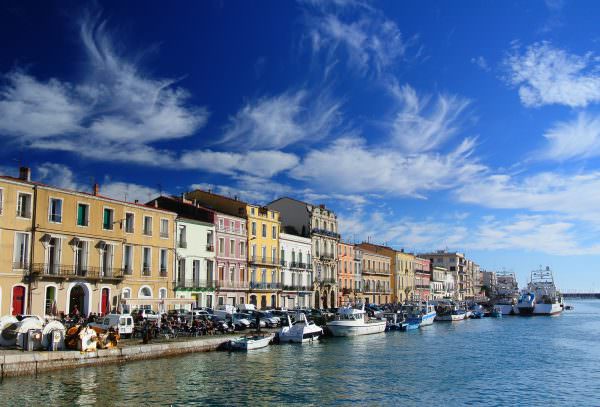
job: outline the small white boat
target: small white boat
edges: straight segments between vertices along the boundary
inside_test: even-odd
[[[359,309],[349,306],[339,308],[335,320],[328,322],[327,325],[333,336],[354,336],[380,333],[385,331],[387,322],[385,319],[370,319],[365,312],[363,303],[361,309]]]
[[[269,345],[272,341],[275,335],[273,333],[268,335],[256,335],[247,337],[243,337],[235,340],[230,340],[230,348],[233,350],[247,351],[264,348]]]
[[[458,307],[457,305],[453,304],[444,304],[446,305],[440,306],[435,317],[435,321],[457,321],[464,320],[466,316],[466,312]]]
[[[299,343],[303,343],[316,340],[323,335],[323,329],[314,323],[307,320],[305,314],[301,312],[297,312],[294,324],[288,315],[287,317],[288,321],[288,326],[283,326],[278,334],[279,340],[282,343],[290,342]]]

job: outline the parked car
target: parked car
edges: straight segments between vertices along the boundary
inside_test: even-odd
[[[251,327],[251,323],[246,314],[240,313],[236,313],[232,314],[232,320],[236,330],[240,330],[249,328]]]
[[[256,316],[249,313],[241,313],[250,323],[250,327],[253,328],[257,328],[256,323]],[[266,328],[267,325],[265,321],[261,319],[259,319],[259,323],[261,328]]]
[[[207,311],[203,310],[191,310],[193,311],[189,311],[184,314],[184,318],[189,321],[191,321],[194,319],[205,318],[210,316],[210,315]]]
[[[118,331],[122,337],[131,337],[133,333],[134,325],[133,317],[129,314],[107,314],[96,322],[88,324],[90,326],[99,328],[108,331],[111,327]]]
[[[131,314],[134,315],[139,319],[146,319],[150,321],[157,321],[159,320],[161,316],[156,312],[152,310],[146,309],[142,309],[140,310],[136,310]]]

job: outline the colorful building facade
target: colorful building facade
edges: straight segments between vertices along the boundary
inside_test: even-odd
[[[414,264],[414,272],[415,276],[414,287],[414,292],[413,299],[419,301],[424,301],[432,299],[431,294],[431,263],[429,259],[419,258],[421,257],[415,257]]]
[[[356,302],[360,297],[361,292],[360,288],[362,253],[361,249],[353,244],[339,241],[338,246],[338,274],[337,278],[338,284],[338,304],[342,305]]]
[[[311,239],[286,233],[281,233],[279,241],[280,245],[280,256],[282,291],[280,303],[281,307],[289,309],[310,307],[313,303],[312,296],[312,268]]]
[[[389,256],[385,254],[385,248],[367,243],[362,243],[358,245],[362,250],[362,268],[363,290],[362,296],[365,303],[384,304],[391,303],[392,297],[391,282],[392,278],[391,265],[391,260]]]

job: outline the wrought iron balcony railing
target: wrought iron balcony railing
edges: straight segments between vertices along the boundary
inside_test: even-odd
[[[62,279],[81,278],[91,280],[122,280],[124,275],[122,268],[109,268],[58,264],[38,263],[34,263],[31,268],[31,275],[35,278],[51,278]]]
[[[313,228],[312,231],[313,234],[318,234],[334,238],[338,239],[340,238],[340,234],[328,230],[317,228]]]
[[[282,287],[281,283],[274,283],[250,282],[249,288],[253,290],[280,290]]]
[[[174,282],[176,289],[180,289],[184,288],[191,289],[215,289],[217,286],[217,280],[195,279],[182,279]]]

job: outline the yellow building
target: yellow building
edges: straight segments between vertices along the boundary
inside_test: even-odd
[[[207,191],[196,190],[186,194],[186,198],[214,210],[247,219],[248,247],[248,259],[250,275],[249,290],[247,294],[247,302],[255,304],[258,308],[275,307],[279,306],[281,290],[279,252],[280,215],[278,211],[272,210],[266,207],[247,203],[234,198],[230,198]]]
[[[29,214],[29,238],[22,237],[14,230],[12,249],[5,246],[11,238],[3,238],[2,253],[13,253],[13,273],[20,274],[25,288],[26,306],[23,311],[39,315],[78,312],[83,315],[123,309],[129,311],[136,307],[151,308],[158,311],[166,311],[172,292],[174,253],[174,213],[153,208],[144,205],[124,202],[100,196],[96,185],[92,194],[61,189],[30,181],[29,169],[22,169],[19,181],[4,177],[3,183],[17,182],[29,188],[30,198],[23,198],[28,193],[12,187],[3,192],[9,207],[18,206],[16,217],[9,208],[0,225],[3,231],[9,228],[25,214]],[[18,301],[11,305],[12,313],[20,313]]]
[[[392,302],[392,297],[391,282],[392,278],[391,265],[391,259],[388,253],[389,248],[368,243],[362,243],[358,245],[362,252],[362,262],[363,298],[365,303],[386,304]]]
[[[398,303],[411,300],[414,294],[414,284],[415,276],[414,272],[415,256],[410,253],[406,253],[402,250],[396,252],[394,268],[393,291],[397,298]]]

